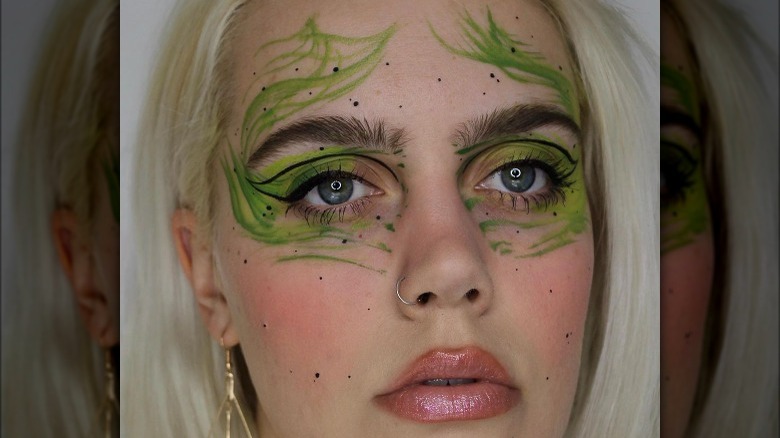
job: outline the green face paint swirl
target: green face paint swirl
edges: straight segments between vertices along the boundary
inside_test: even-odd
[[[552,181],[546,192],[529,195],[502,192],[468,197],[463,201],[469,212],[497,197],[500,204],[516,213],[480,221],[480,228],[487,238],[495,234],[505,235],[533,229],[543,230],[541,236],[526,246],[520,248],[517,243],[504,238],[490,241],[490,248],[502,255],[513,254],[517,258],[541,256],[575,241],[577,236],[589,229],[589,213],[582,169],[579,165],[579,152],[562,146],[566,142],[537,135],[496,139],[458,149],[455,154],[472,157],[465,160],[461,173],[469,172],[464,168],[483,162],[481,176],[511,163],[541,166]],[[464,44],[456,45],[447,42],[429,25],[432,33],[448,51],[459,56],[496,67],[509,78],[519,83],[545,86],[555,91],[558,102],[578,124],[580,117],[575,87],[559,69],[549,64],[541,54],[529,50],[528,45],[497,24],[488,7],[486,15],[486,25],[479,24],[466,10],[461,15],[460,28]],[[524,211],[526,216],[518,219],[512,218]]]
[[[260,81],[277,72],[290,69],[299,64],[298,76],[269,84],[253,98],[246,111],[242,125],[242,153],[246,154],[251,147],[255,146],[259,138],[273,126],[305,108],[315,104],[334,100],[352,91],[366,79],[380,63],[387,43],[395,32],[395,25],[373,36],[354,38],[324,33],[317,27],[315,18],[311,16],[300,31],[286,38],[270,41],[259,48],[256,56],[271,48],[295,47],[269,60],[257,81]]]
[[[537,134],[522,136],[507,136],[459,149],[457,154],[467,156],[458,173],[465,179],[469,173],[482,176],[491,173],[506,171],[514,166],[539,166],[549,178],[548,187],[543,191],[531,194],[490,191],[484,195],[467,198],[464,202],[468,211],[473,211],[481,204],[489,205],[497,203],[510,213],[499,213],[501,217],[484,220],[479,223],[482,233],[487,237],[497,234],[504,236],[524,230],[538,229],[542,232],[539,237],[523,247],[508,239],[490,240],[490,248],[502,255],[512,254],[518,258],[531,257],[543,255],[575,241],[575,236],[587,230],[589,222],[587,200],[581,166],[572,154],[560,145],[562,141]]]
[[[676,92],[676,99],[693,119],[697,124],[701,124],[701,119],[698,94],[696,88],[686,75],[676,70],[667,64],[661,63],[661,87],[667,87]]]
[[[295,244],[303,251],[280,257],[276,261],[315,260],[342,262],[380,272],[385,272],[351,259],[333,255],[357,243],[387,253],[392,251],[385,243],[359,240],[359,233],[374,224],[370,220],[360,218],[360,212],[372,201],[366,197],[343,205],[301,206],[300,200],[311,190],[312,181],[327,177],[352,185],[358,166],[371,167],[393,174],[375,155],[380,153],[337,144],[318,150],[284,157],[259,170],[247,166],[251,151],[271,128],[311,105],[329,102],[346,95],[362,83],[380,63],[386,46],[395,31],[394,25],[372,36],[354,38],[324,33],[318,28],[315,18],[311,16],[301,30],[290,36],[263,44],[254,56],[262,55],[271,49],[284,51],[268,61],[253,83],[253,88],[282,70],[297,72],[294,76],[265,85],[249,103],[242,122],[240,144],[237,152],[231,144],[229,156],[222,159],[222,167],[228,183],[232,208],[235,219],[251,238],[268,245]],[[282,220],[289,215],[299,215],[303,220]],[[336,220],[346,222],[337,226],[331,223]]]
[[[668,65],[661,63],[662,86],[673,92],[671,100],[661,107],[662,134],[660,139],[661,167],[661,255],[692,243],[698,236],[708,230],[710,221],[709,208],[703,171],[700,147],[698,140],[700,136],[700,108],[697,88],[687,76]],[[677,130],[669,130],[674,126]],[[692,143],[691,138],[697,138]],[[689,135],[682,135],[687,131]]]
[[[495,66],[511,79],[518,82],[542,85],[557,91],[558,101],[575,120],[579,122],[579,107],[577,103],[574,88],[571,83],[562,72],[547,63],[541,54],[525,49],[529,45],[516,39],[508,32],[496,23],[489,8],[487,8],[487,26],[482,26],[466,11],[462,13],[460,26],[466,46],[455,46],[445,41],[429,23],[430,30],[440,43],[449,51],[454,54],[486,64]]]

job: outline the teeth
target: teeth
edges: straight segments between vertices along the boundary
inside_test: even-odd
[[[461,378],[456,379],[434,379],[428,380],[424,382],[425,385],[434,386],[454,386],[466,384],[475,383],[477,379]]]

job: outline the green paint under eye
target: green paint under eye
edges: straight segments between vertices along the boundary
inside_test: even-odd
[[[663,175],[661,201],[661,253],[663,254],[688,245],[709,228],[710,219],[708,202],[704,177],[700,163],[700,155],[697,148],[690,148],[681,146],[679,141],[669,137],[662,137],[661,146],[661,167]]]
[[[372,225],[372,221],[354,219],[346,225],[337,227],[330,224],[330,217],[308,222],[304,220],[283,220],[291,206],[291,195],[301,195],[294,191],[315,175],[324,171],[353,172],[357,161],[349,149],[342,147],[325,148],[321,151],[309,152],[279,159],[258,171],[247,166],[250,152],[270,129],[304,109],[343,97],[363,83],[380,63],[386,46],[396,29],[394,25],[378,33],[364,37],[350,37],[322,32],[317,25],[315,17],[310,17],[299,31],[292,35],[266,43],[259,47],[254,56],[263,56],[270,49],[282,52],[267,62],[250,87],[255,89],[281,71],[294,69],[296,76],[264,85],[249,103],[241,124],[241,139],[237,152],[231,145],[229,155],[222,159],[223,170],[228,182],[233,213],[236,220],[252,239],[270,245],[295,244],[313,251],[336,251],[348,246],[361,245],[389,252],[388,245],[364,243],[358,233]],[[277,261],[313,259],[351,264],[384,273],[359,261],[317,253],[309,253],[284,257]],[[331,215],[342,215],[348,207],[355,214],[363,204],[353,203],[346,207],[333,207]],[[307,164],[295,167],[303,161]]]
[[[541,85],[555,90],[558,96],[558,101],[579,124],[579,106],[576,100],[575,89],[565,75],[557,68],[549,64],[540,53],[525,49],[529,45],[513,37],[510,33],[495,22],[489,8],[487,8],[487,26],[480,25],[467,11],[462,12],[460,26],[464,40],[464,45],[453,45],[445,41],[429,23],[430,30],[440,43],[451,53],[486,64],[494,66],[499,69],[509,78],[517,82]]]
[[[578,153],[570,152],[548,137],[537,133],[532,136],[509,136],[462,148],[456,152],[467,156],[459,172],[461,176],[473,173],[482,178],[487,177],[506,163],[524,160],[546,163],[549,171],[558,175],[548,175],[548,190],[560,197],[552,204],[546,202],[536,203],[518,211],[510,212],[493,209],[499,217],[479,222],[480,230],[488,238],[497,234],[505,236],[509,233],[518,233],[538,229],[542,235],[520,248],[518,243],[504,239],[491,241],[490,247],[501,255],[514,254],[517,258],[543,255],[576,241],[576,236],[588,230],[589,222],[587,200],[581,166],[578,165]],[[464,202],[470,212],[479,204],[486,209],[491,208],[491,198],[496,196],[489,193],[478,197],[467,198]],[[523,197],[521,192],[514,196]],[[529,197],[539,196],[532,193]]]

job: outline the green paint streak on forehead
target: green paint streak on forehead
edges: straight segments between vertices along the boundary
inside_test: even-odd
[[[667,64],[661,63],[661,86],[670,88],[675,91],[678,102],[693,118],[697,123],[701,124],[701,118],[698,93],[695,85],[689,77]]]
[[[494,21],[492,14],[488,7],[487,12],[487,28],[481,25],[466,11],[461,14],[460,28],[465,41],[464,45],[455,46],[445,41],[429,23],[430,30],[441,44],[449,51],[454,54],[483,63],[495,66],[510,78],[520,83],[536,84],[548,87],[557,92],[559,102],[578,124],[580,120],[579,106],[576,100],[576,94],[573,85],[562,72],[550,65],[540,53],[525,49],[529,45],[515,38],[508,32]]]
[[[379,64],[387,44],[395,32],[394,25],[374,35],[354,38],[325,33],[319,30],[314,17],[310,17],[300,31],[286,38],[271,41],[258,48],[259,55],[272,48],[286,51],[268,61],[258,81],[282,70],[291,70],[298,65],[297,76],[271,83],[253,98],[243,118],[241,151],[245,156],[250,149],[269,128],[311,105],[334,100],[352,91],[366,79]]]

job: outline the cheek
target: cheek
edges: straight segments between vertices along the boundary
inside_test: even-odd
[[[497,305],[509,313],[504,319],[513,323],[512,332],[518,334],[518,340],[524,344],[517,347],[519,351],[529,351],[529,356],[523,360],[532,359],[528,373],[533,388],[548,390],[551,386],[567,392],[575,386],[579,368],[581,347],[592,282],[593,258],[592,238],[589,233],[583,233],[578,241],[541,257],[503,262],[504,274],[500,277],[505,279],[499,290],[507,291],[497,297],[500,301]]]
[[[360,352],[355,347],[364,342],[364,333],[369,329],[372,303],[371,285],[376,283],[376,274],[359,268],[331,263],[267,263],[274,258],[258,251],[248,257],[248,262],[230,263],[223,267],[225,287],[229,289],[234,302],[230,306],[239,335],[258,394],[281,400],[296,394],[305,394],[309,403],[326,400],[327,389],[347,378],[353,365],[361,361]],[[280,389],[281,380],[302,390],[298,391],[284,390],[288,395],[281,396],[273,392]],[[356,307],[366,312],[355,312]]]

